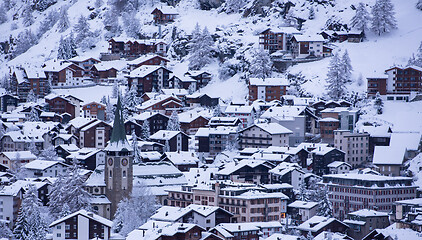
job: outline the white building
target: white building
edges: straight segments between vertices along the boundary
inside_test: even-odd
[[[69,166],[68,165],[64,163],[59,161],[41,160],[35,160],[23,166],[25,170],[26,170],[28,174],[27,177],[32,177],[36,178],[41,177],[50,177],[54,178],[66,172]]]
[[[289,146],[289,137],[293,132],[290,130],[277,123],[259,123],[261,124],[256,124],[240,131],[241,137],[240,136],[241,141],[240,144],[241,148],[251,147],[260,148],[266,148],[270,146]]]

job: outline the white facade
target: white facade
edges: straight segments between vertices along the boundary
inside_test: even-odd
[[[14,197],[11,195],[0,195],[0,220],[3,220],[10,221],[9,227],[12,227],[13,223],[13,218],[14,206],[13,208],[14,202]]]

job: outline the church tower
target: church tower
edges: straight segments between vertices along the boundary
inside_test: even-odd
[[[104,174],[106,186],[106,196],[111,202],[111,217],[116,213],[118,203],[124,198],[128,198],[132,192],[133,182],[133,150],[126,138],[126,136],[123,119],[121,102],[119,96],[115,113],[114,122],[110,141],[105,149],[106,153],[105,174]]]

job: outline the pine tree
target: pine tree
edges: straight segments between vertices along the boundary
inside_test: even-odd
[[[28,148],[29,151],[36,156],[38,156],[40,154],[38,149],[33,138],[32,137],[31,142]]]
[[[82,209],[89,210],[91,209],[90,203],[91,196],[84,188],[84,181],[83,177],[79,174],[79,169],[75,158],[72,165],[68,170],[67,174],[63,174],[58,177],[56,181],[52,184],[50,193],[49,194],[49,209],[52,216],[56,219],[59,217],[62,212],[65,203],[68,205],[70,212],[74,212],[78,211]]]
[[[109,98],[106,105],[106,117],[108,122],[113,122],[114,118],[114,114],[115,108],[113,105],[112,103],[111,105]]]
[[[23,197],[18,217],[14,231],[14,235],[16,239],[21,240],[29,240],[27,239],[36,240],[42,240],[46,239],[46,235],[48,230],[48,225],[42,214],[42,205],[38,197],[38,191],[34,185],[29,185]]]
[[[71,35],[66,38],[64,40],[62,36],[59,43],[57,58],[67,60],[74,57],[78,55],[76,51],[76,45],[72,35]]]
[[[309,10],[309,14],[308,19],[311,20],[315,19],[315,11],[313,6],[311,6]]]
[[[79,16],[77,24],[74,26],[74,30],[76,34],[75,39],[76,42],[81,43],[88,37],[92,34],[88,23],[87,18],[82,15]]]
[[[300,97],[302,97],[306,96],[306,91],[303,87],[303,84],[307,82],[307,80],[301,73],[293,75],[294,74],[288,74],[287,77],[289,81],[289,85],[287,89],[288,94]]]
[[[33,103],[37,102],[37,97],[34,92],[33,89],[31,89],[28,94],[27,97],[26,101],[27,103],[31,102],[35,102]]]
[[[416,55],[414,53],[412,56],[409,60],[408,62],[408,66],[415,66],[422,67],[422,42],[421,42],[417,50]]]
[[[189,44],[190,50],[189,65],[189,69],[194,70],[198,70],[210,63],[212,59],[212,52],[214,43],[212,38],[206,27],[203,29],[202,33],[198,24],[197,23],[192,33],[192,38]]]
[[[112,92],[112,96],[110,97],[114,98],[117,98],[119,95],[119,86],[117,81],[115,80],[113,84]]]
[[[168,139],[167,141],[166,139],[163,151],[166,152],[170,152],[171,150],[169,143]]]
[[[41,38],[42,35],[48,31],[56,24],[59,19],[59,13],[55,11],[50,11],[41,23],[38,29],[37,33],[37,37],[40,38]]]
[[[374,108],[376,109],[377,113],[378,114],[382,114],[383,112],[383,108],[384,104],[382,99],[379,93],[378,91],[375,97],[374,104]]]
[[[144,140],[148,140],[150,136],[150,126],[148,120],[144,120],[142,126],[142,131],[141,135],[142,133],[141,139]]]
[[[419,0],[416,5],[416,8],[420,10],[422,10],[422,0]]]
[[[250,76],[253,77],[264,79],[267,77],[271,75],[272,62],[270,58],[269,53],[262,48],[256,48],[252,51],[253,57],[252,55],[252,60],[249,68]]]
[[[155,201],[155,197],[151,194],[149,188],[145,186],[141,185],[142,186],[134,186],[132,193],[129,199],[123,199],[118,205],[113,224],[113,227],[120,235],[125,236],[130,232],[141,225],[146,222],[156,209]]]
[[[138,38],[139,38],[141,34],[140,32],[141,28],[140,21],[136,16],[135,12],[130,12],[122,15],[123,25],[123,27],[126,33],[129,37]]]
[[[12,239],[13,233],[10,229],[7,223],[3,221],[0,221],[0,239]]]
[[[105,35],[106,38],[111,38],[120,35],[122,31],[118,20],[118,15],[115,11],[109,10],[104,14],[104,18],[103,23],[105,27],[105,28],[108,32]]]
[[[228,13],[238,13],[246,4],[247,3],[243,0],[226,0],[225,5],[225,12]]]
[[[141,157],[139,148],[138,143],[137,134],[136,136],[135,131],[132,131],[132,136],[131,134],[132,140],[132,147],[134,150],[134,154],[133,152],[134,158],[134,162],[136,163],[140,163],[142,158]]]
[[[327,81],[328,85],[327,86],[328,96],[335,100],[339,100],[341,97],[345,95],[346,91],[346,81],[343,74],[343,69],[344,69],[337,53],[335,53],[330,62],[329,69],[327,75]]]
[[[58,25],[58,30],[61,32],[63,32],[67,30],[70,26],[70,22],[68,18],[68,14],[67,7],[62,7],[60,10]]]
[[[361,2],[356,9],[356,11],[355,15],[351,20],[351,27],[361,31],[365,31],[368,29],[368,25],[371,18],[369,13],[366,8],[365,4]]]
[[[18,36],[15,40],[15,45],[12,53],[14,57],[15,57],[25,52],[31,47],[37,43],[37,41],[36,37],[30,30],[26,29],[18,34]]]
[[[8,19],[7,14],[7,10],[4,3],[0,5],[0,24],[1,24],[5,23]]]
[[[126,93],[123,100],[124,108],[129,112],[136,112],[136,107],[139,103],[139,99],[137,96],[137,88],[135,84],[131,84],[133,85],[129,88],[126,89],[128,90]]]
[[[329,193],[328,186],[324,185],[319,188],[317,192],[317,196],[319,197],[319,206],[317,214],[319,216],[329,217],[333,217],[333,207],[331,202],[329,198]]]
[[[387,33],[393,30],[393,29],[397,29],[397,22],[395,18],[394,6],[391,2],[391,0],[376,0],[376,2],[372,9],[372,21],[371,28],[376,34],[380,35],[383,33]]]
[[[362,74],[360,73],[358,78],[357,81],[358,86],[362,86],[364,82],[364,80]]]
[[[22,17],[24,26],[27,27],[31,26],[34,22],[33,15],[32,17],[32,12],[33,12],[30,4],[26,4],[28,5],[25,5],[24,10],[22,12]]]
[[[69,205],[66,203],[64,203],[61,211],[58,218],[62,218],[67,216],[72,213],[70,210]]]
[[[345,80],[346,83],[348,83],[352,82],[352,73],[353,69],[352,67],[350,58],[347,49],[343,54],[341,62],[343,69],[343,76]]]
[[[54,161],[56,161],[58,157],[57,152],[56,154],[55,148],[53,145],[42,150],[40,156],[43,160]]]
[[[33,107],[32,107],[30,112],[27,118],[27,121],[32,122],[36,122],[40,121],[38,111]]]
[[[168,121],[167,126],[167,130],[172,131],[180,131],[180,124],[178,115],[176,111],[173,111]]]

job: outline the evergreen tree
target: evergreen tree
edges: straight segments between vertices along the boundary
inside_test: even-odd
[[[117,210],[115,214],[115,218],[113,222],[113,227],[120,235],[125,236],[130,232],[141,225],[146,222],[156,209],[155,202],[155,198],[150,192],[149,188],[145,186],[134,186],[132,193],[129,199],[125,198],[118,205]]]
[[[190,50],[189,65],[189,69],[194,70],[198,70],[210,63],[212,59],[212,52],[214,43],[212,38],[206,27],[203,29],[202,33],[198,24],[196,24],[195,28],[192,33],[192,38],[189,44]]]
[[[140,163],[142,158],[141,157],[139,148],[138,143],[137,134],[136,136],[135,131],[132,131],[132,136],[131,134],[132,140],[132,147],[134,150],[134,162],[136,163]]]
[[[328,85],[327,86],[328,96],[335,100],[339,100],[341,97],[345,95],[346,91],[346,81],[344,77],[343,70],[344,69],[337,53],[335,53],[330,62],[329,69],[327,75],[327,81]]]
[[[246,4],[247,3],[243,0],[226,0],[225,5],[225,12],[228,13],[238,13]]]
[[[118,20],[118,15],[115,11],[109,10],[104,14],[104,18],[103,23],[105,27],[105,28],[108,32],[105,34],[106,38],[111,38],[120,35],[122,31]]]
[[[31,26],[34,22],[33,15],[32,17],[32,12],[33,12],[30,4],[26,4],[22,12],[22,17],[24,26],[27,27]]]
[[[64,203],[61,211],[58,218],[59,218],[59,219],[67,216],[72,213],[70,210],[69,205],[66,203]]]
[[[91,33],[90,28],[88,23],[87,18],[82,15],[79,16],[77,24],[74,26],[74,30],[76,34],[75,39],[76,42],[81,43],[89,36],[91,35]]]
[[[397,28],[397,22],[395,18],[394,6],[391,2],[391,0],[376,0],[376,2],[372,9],[372,21],[371,28],[376,34],[380,35],[383,33],[387,33],[391,31],[392,30]]]
[[[317,192],[317,196],[318,196],[320,201],[318,210],[317,215],[320,216],[329,217],[333,217],[333,207],[331,202],[329,198],[329,193],[328,186],[324,185],[319,188]]]
[[[361,31],[366,31],[368,28],[368,26],[370,19],[371,18],[369,13],[366,8],[365,4],[361,2],[356,9],[356,11],[355,15],[351,20],[351,27]]]
[[[38,111],[33,107],[32,107],[27,119],[27,121],[32,122],[36,122],[40,121]]]
[[[56,219],[59,217],[62,212],[65,203],[68,205],[70,212],[74,212],[78,211],[82,209],[89,210],[91,209],[90,202],[91,195],[84,189],[84,181],[83,177],[79,173],[79,169],[75,158],[72,165],[68,170],[68,174],[61,174],[53,184],[52,184],[50,193],[49,194],[49,207],[51,215]]]
[[[408,66],[415,66],[422,67],[422,40],[417,50],[416,55],[413,54],[411,58],[410,58],[408,62]]]
[[[288,94],[300,97],[302,97],[306,96],[306,90],[302,87],[304,83],[308,82],[307,81],[303,75],[301,73],[293,75],[294,74],[288,74],[287,77],[289,81],[289,85],[287,89]]]
[[[123,27],[126,33],[129,37],[138,38],[141,36],[140,30],[141,30],[140,20],[137,18],[135,12],[130,12],[122,15],[123,25]]]
[[[348,54],[348,51],[346,50],[343,55],[342,57],[341,64],[343,68],[343,76],[346,83],[348,83],[352,82],[352,73],[353,69],[352,67],[350,58]]]
[[[168,139],[167,141],[166,139],[163,151],[166,152],[170,152],[171,148],[170,147]]]
[[[37,32],[37,37],[40,38],[41,38],[41,36],[52,28],[57,22],[59,18],[59,13],[55,11],[49,11],[49,12],[40,25]]]
[[[113,84],[112,92],[112,96],[110,97],[114,98],[117,98],[119,95],[119,86],[117,81],[115,80]]]
[[[111,105],[109,98],[106,105],[106,117],[108,122],[113,122],[114,118],[114,114],[115,108],[113,105],[112,103]]]
[[[384,104],[382,99],[379,93],[378,91],[375,97],[374,104],[374,108],[376,109],[377,113],[378,114],[382,114],[383,112],[383,108]]]
[[[33,5],[33,9],[37,10],[41,12],[45,10],[52,5],[58,2],[56,1],[58,0],[36,0],[38,1],[34,1]]]
[[[0,24],[2,24],[6,22],[8,20],[7,15],[7,10],[4,3],[0,5]]]
[[[129,112],[136,112],[136,107],[139,103],[139,99],[137,96],[137,88],[135,84],[131,84],[133,85],[129,88],[126,89],[128,90],[126,93],[123,100],[124,108]]]
[[[32,137],[31,142],[28,149],[30,152],[36,156],[40,155],[39,154],[39,151],[37,147],[36,146],[34,139]]]
[[[168,121],[167,126],[167,130],[172,131],[180,131],[180,124],[178,115],[176,111],[173,111]]]
[[[31,47],[37,43],[36,37],[30,30],[26,29],[18,34],[17,38],[15,40],[15,45],[12,53],[14,57],[15,57],[25,52]]]
[[[105,95],[101,98],[100,103],[101,103],[105,105],[107,104],[107,98]]]
[[[362,86],[364,82],[364,80],[362,74],[360,73],[358,78],[357,81],[358,86]]]
[[[76,51],[76,45],[73,39],[73,36],[71,35],[66,38],[64,40],[62,36],[59,43],[57,58],[67,60],[74,57],[78,55]]]
[[[26,103],[27,102],[35,102],[33,103],[37,102],[37,97],[34,92],[33,89],[31,89],[28,94],[27,97]]]
[[[22,240],[29,240],[27,239],[36,240],[42,240],[46,239],[46,235],[48,230],[48,225],[42,214],[42,205],[38,197],[38,191],[34,185],[29,185],[23,197],[19,213],[14,232],[15,239]]]
[[[309,14],[308,19],[311,20],[315,19],[315,11],[313,6],[311,6],[309,10]]]
[[[142,140],[148,140],[150,136],[150,126],[148,120],[144,120],[142,126],[142,137],[141,135]]]
[[[58,30],[61,32],[63,32],[67,30],[70,26],[70,22],[68,18],[68,14],[67,7],[62,7],[60,10],[58,25]]]
[[[0,239],[12,239],[13,233],[10,229],[7,223],[3,221],[0,221]]]
[[[56,161],[58,157],[57,152],[56,154],[55,147],[53,146],[49,146],[41,151],[40,157],[44,160],[52,161]]]
[[[422,10],[422,0],[418,0],[417,5],[416,3],[416,8],[420,10]]]
[[[252,55],[252,60],[250,64],[249,73],[250,71],[250,76],[253,77],[264,79],[270,76],[271,74],[272,62],[270,58],[269,53],[262,48],[256,48],[252,51],[253,57]]]

